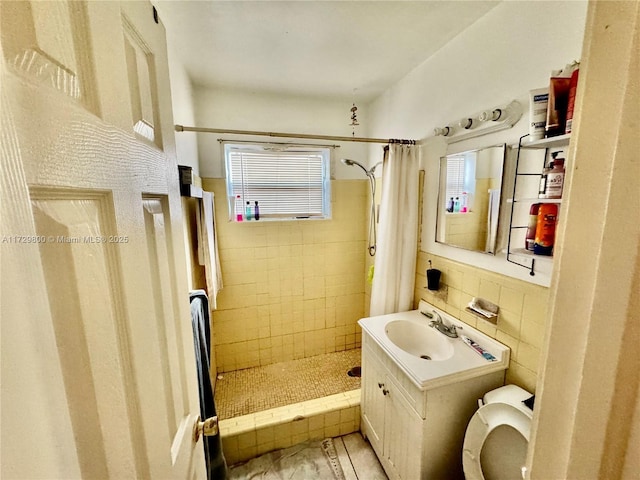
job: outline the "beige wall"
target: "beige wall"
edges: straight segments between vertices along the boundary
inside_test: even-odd
[[[511,359],[505,382],[518,385],[535,393],[537,376],[547,317],[548,290],[549,289],[420,251],[418,257],[416,280],[415,303],[421,298],[467,323],[511,348]],[[475,295],[499,305],[500,309],[497,327],[466,311],[465,308]],[[440,291],[433,292],[426,289],[426,270],[428,266],[428,260],[432,260],[432,266],[442,271]]]
[[[213,338],[218,373],[354,348],[360,345],[360,334],[356,332],[356,323],[364,314],[366,235],[366,220],[368,185],[366,180],[332,180],[332,220],[322,220],[232,223],[228,221],[225,179],[203,179],[203,189],[215,193],[217,229],[224,287],[218,297],[218,309],[213,312]]]

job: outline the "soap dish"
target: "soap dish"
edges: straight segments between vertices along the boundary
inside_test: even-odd
[[[497,324],[497,320],[499,309],[498,305],[493,304],[487,300],[476,297],[474,297],[466,309],[466,310],[475,315],[493,324]]]

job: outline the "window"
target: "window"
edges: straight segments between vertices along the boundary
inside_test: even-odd
[[[465,156],[447,156],[446,187],[446,192],[445,205],[449,200],[450,198],[461,197],[464,190],[465,166]]]
[[[238,194],[244,206],[248,201],[252,207],[258,200],[260,209],[260,219],[330,218],[330,153],[328,148],[304,147],[289,145],[233,144],[228,142],[225,146],[226,175],[230,217],[233,218],[235,199]]]
[[[473,196],[475,192],[476,174],[476,168],[477,152],[466,152],[458,155],[450,155],[446,157],[446,192],[444,201],[447,211],[452,211],[453,206],[450,204],[452,199],[461,201],[460,208],[467,207],[468,211],[472,210]]]

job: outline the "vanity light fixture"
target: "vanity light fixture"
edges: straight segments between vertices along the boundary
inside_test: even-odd
[[[452,126],[448,125],[443,127],[434,128],[434,136],[442,136],[446,137],[448,143],[454,143],[471,138],[511,128],[522,117],[522,107],[520,103],[514,100],[507,105],[485,110],[475,115],[466,117],[457,122]]]
[[[449,127],[450,126],[446,126],[441,128],[439,127],[435,128],[434,131],[434,136],[441,136],[439,135],[445,136],[449,136],[453,134],[453,128]]]

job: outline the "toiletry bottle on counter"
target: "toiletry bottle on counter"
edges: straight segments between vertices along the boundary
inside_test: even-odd
[[[249,201],[246,202],[245,213],[245,218],[248,222],[249,221],[253,218],[252,209]]]
[[[255,221],[260,219],[260,212],[259,205],[258,201],[255,201],[254,212]]]
[[[558,205],[550,203],[542,203],[539,207],[538,212],[535,238],[534,245],[534,254],[551,256],[553,252],[558,211]]]
[[[450,213],[453,213],[454,209],[454,201],[453,197],[450,197],[449,201],[448,201],[446,210]]]
[[[461,213],[465,213],[468,212],[468,208],[467,204],[468,200],[468,196],[467,192],[463,192],[462,195],[460,206],[460,211]]]
[[[238,223],[243,221],[243,208],[241,196],[239,194],[237,195],[236,195],[234,207],[235,219]]]
[[[455,197],[453,212],[454,210],[454,213],[459,213],[460,209],[460,202],[459,197]]]
[[[538,213],[541,203],[536,203],[531,205],[529,215],[529,220],[526,232],[525,239],[525,248],[530,251],[534,251],[534,244],[537,225]]]
[[[547,174],[545,194],[545,198],[554,199],[558,199],[562,198],[563,186],[565,173],[564,164],[564,158],[557,158],[557,155],[562,152],[554,152],[553,167]]]

